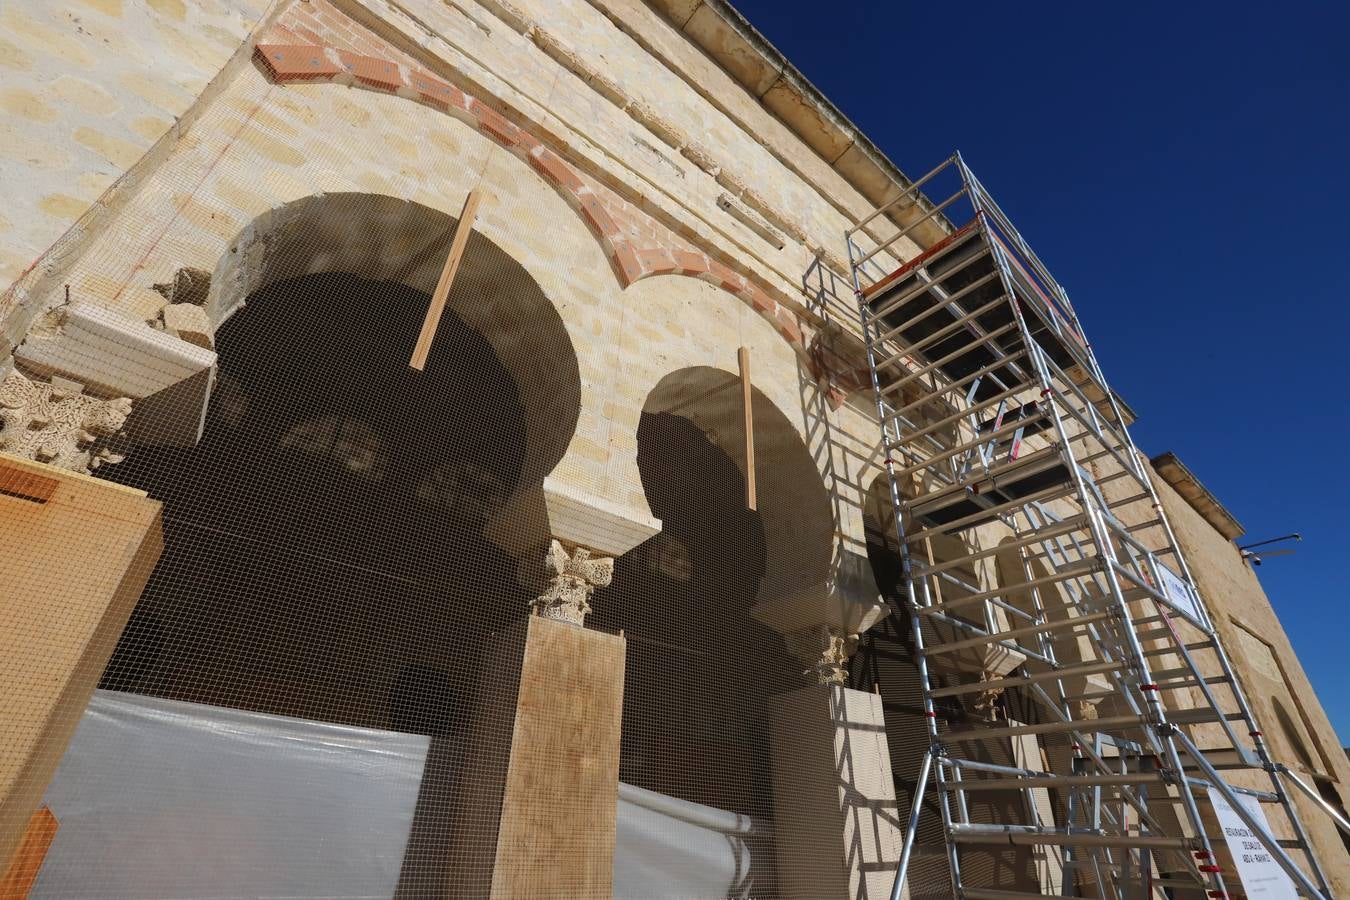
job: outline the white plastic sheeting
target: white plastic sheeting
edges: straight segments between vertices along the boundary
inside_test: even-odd
[[[395,891],[429,744],[425,736],[344,726],[100,690],[91,701],[44,799],[61,825],[31,895],[35,898],[99,897],[109,899],[278,897],[295,898],[389,898]],[[747,817],[624,784],[619,785],[613,895],[618,898],[750,898],[752,841],[763,830]]]
[[[100,690],[92,699],[44,799],[59,822],[59,830],[32,891],[32,898],[169,898],[274,897],[391,897],[396,886],[430,739],[421,736],[343,726]]]
[[[752,889],[750,843],[758,829],[749,817],[682,800],[632,786],[620,784],[614,875],[615,898],[750,898]]]

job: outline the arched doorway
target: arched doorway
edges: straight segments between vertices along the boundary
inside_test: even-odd
[[[768,719],[773,698],[811,683],[806,662],[788,652],[782,636],[751,615],[754,607],[826,579],[830,563],[832,524],[830,502],[812,456],[788,418],[756,389],[753,394],[758,509],[747,508],[741,383],[737,376],[711,367],[681,369],[663,378],[647,396],[637,434],[639,469],[646,498],[663,531],[617,560],[613,585],[597,594],[591,624],[624,629],[628,640],[620,776],[624,783],[754,820],[755,827],[748,839],[750,867],[735,889],[776,897],[771,839],[774,802]]]
[[[579,416],[579,368],[561,319],[526,270],[478,232],[471,238],[425,371],[412,370],[408,363],[455,220],[441,212],[390,198],[341,195],[310,199],[244,234],[213,280],[220,372],[201,441],[194,447],[132,448],[125,463],[101,473],[164,502],[165,550],[103,677],[105,690],[364,730],[372,774],[395,761],[381,757],[379,734],[427,737],[409,804],[410,830],[388,843],[397,856],[368,862],[389,869],[401,897],[433,894],[445,884],[454,823],[473,711],[483,695],[498,690],[489,652],[493,633],[526,615],[531,592],[521,575],[539,563],[500,546],[487,526],[514,508],[540,510],[543,502],[524,502],[562,456]],[[253,848],[234,835],[203,851],[220,870],[251,866]],[[549,523],[535,514],[511,523],[527,547],[547,544]],[[267,778],[237,786],[266,807]],[[465,866],[491,866],[489,859],[459,861]],[[153,768],[154,758],[130,763]]]

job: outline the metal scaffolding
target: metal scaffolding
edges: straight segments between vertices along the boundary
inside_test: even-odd
[[[1332,895],[1287,790],[1292,774],[1271,758],[1129,431],[1130,414],[1104,378],[1067,295],[957,153],[847,233],[852,273],[884,444],[895,552],[900,556],[904,608],[894,614],[911,632],[931,744],[920,771],[892,897],[899,898],[915,844],[925,792],[936,791],[955,896],[969,898],[1033,896],[963,880],[962,861],[968,845],[1040,845],[1056,853],[1063,871],[1037,895],[1121,897],[1224,896],[1242,889],[1213,807],[1226,803],[1299,890],[1311,898]],[[974,821],[970,809],[988,791],[1018,792],[1025,821]],[[1039,766],[989,763],[988,746],[1032,737],[1042,741]]]

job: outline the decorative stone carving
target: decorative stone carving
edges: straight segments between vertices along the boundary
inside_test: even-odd
[[[1002,706],[1003,688],[990,688],[972,695],[968,708],[971,714],[982,720],[991,721],[999,719],[1003,711]],[[982,681],[990,681],[1003,676],[991,671],[985,671],[982,675]]]
[[[90,472],[102,465],[121,462],[123,457],[110,451],[104,442],[121,431],[132,409],[130,398],[102,399],[84,395],[74,382],[53,384],[33,381],[14,369],[0,383],[0,451],[77,472]]]
[[[848,661],[856,650],[859,642],[859,635],[842,633],[836,628],[831,627],[826,630],[825,639],[825,646],[821,653],[820,658],[812,668],[804,674],[815,674],[818,684],[846,684],[848,677]]]
[[[200,439],[216,367],[216,354],[108,308],[74,302],[48,314],[46,327],[31,329],[22,344],[15,348],[14,358],[26,371],[39,378],[67,378],[84,386],[86,392],[106,397],[126,397],[135,402],[135,412],[126,425],[128,443],[143,446],[192,446]]]
[[[545,559],[545,569],[550,579],[545,591],[531,601],[532,608],[542,617],[583,625],[585,616],[591,609],[588,600],[596,588],[609,585],[612,579],[614,563],[612,558],[592,559],[588,549],[579,547],[570,554],[559,541],[553,539]]]

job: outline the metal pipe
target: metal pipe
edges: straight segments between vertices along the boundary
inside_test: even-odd
[[[1220,774],[1184,732],[1173,727],[1173,736],[1181,743],[1187,754],[1205,774],[1211,784],[1228,802],[1232,810],[1257,837],[1290,877],[1299,884],[1309,897],[1318,898],[1326,897],[1330,900],[1330,894],[1324,895],[1289,856],[1280,844],[1245,806]]]
[[[909,234],[912,230],[940,213],[959,199],[965,194],[965,189],[963,188],[954,193],[940,204],[930,210],[922,217],[908,225],[898,233],[877,246],[858,261],[857,265],[865,264],[876,255]]]
[[[845,232],[846,238],[856,233],[876,218],[907,197],[912,196],[917,196],[919,188],[924,184],[953,163],[955,156],[948,158],[931,170],[918,180],[911,183],[909,187],[895,198],[875,210],[851,229]]]
[[[1292,780],[1299,789],[1328,815],[1342,832],[1350,835],[1350,822],[1345,818],[1324,798],[1286,766],[1278,765],[1277,770],[1280,774]]]
[[[915,839],[924,795],[934,756],[932,748],[925,755],[921,766],[902,845],[900,858],[891,893],[891,900],[900,900]]]

